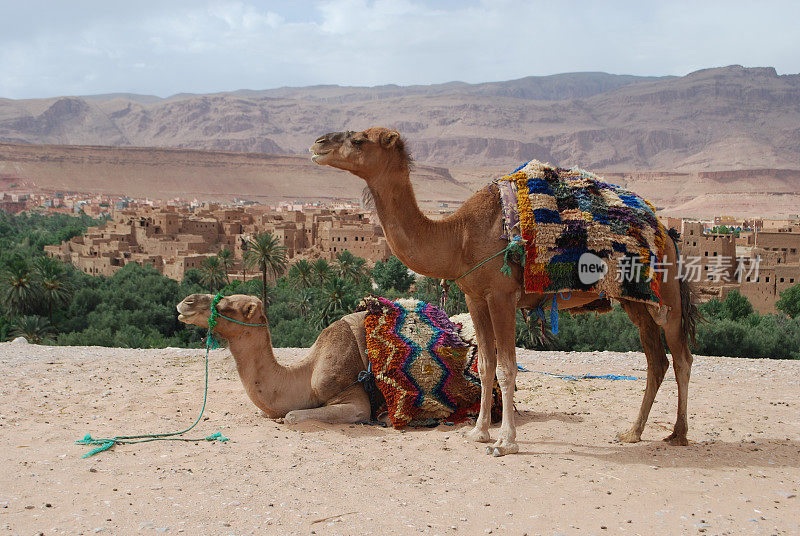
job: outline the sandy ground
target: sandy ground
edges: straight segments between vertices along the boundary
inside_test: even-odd
[[[119,447],[84,460],[81,456],[88,448],[72,443],[87,433],[98,435],[182,430],[195,419],[202,399],[202,350],[128,350],[91,347],[53,347],[0,343],[0,463],[0,534],[187,534],[210,535],[271,534],[334,535],[481,534],[540,535],[800,534],[800,362],[697,357],[691,385],[689,447],[670,447],[658,441],[671,430],[676,400],[675,382],[669,375],[659,394],[641,444],[624,445],[613,442],[614,433],[628,427],[639,405],[644,381],[589,380],[572,382],[534,372],[520,373],[518,393],[520,454],[502,458],[486,457],[484,448],[460,437],[464,426],[402,431],[360,425],[348,426],[306,423],[293,428],[262,417],[246,398],[226,350],[212,351],[208,417],[198,426],[195,438],[221,431],[231,439],[226,443],[156,443]],[[532,369],[546,372],[644,375],[644,357],[636,353],[543,353],[520,351],[520,362]],[[278,358],[290,362],[306,350],[278,349]]]

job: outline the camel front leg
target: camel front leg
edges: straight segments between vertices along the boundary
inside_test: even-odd
[[[647,381],[644,395],[637,419],[629,430],[618,434],[617,439],[622,442],[631,443],[639,442],[655,398],[669,365],[660,335],[660,329],[646,309],[646,306],[639,303],[622,302],[623,308],[634,323],[639,329],[640,339],[647,361]]]
[[[478,346],[478,367],[481,385],[481,403],[478,417],[474,428],[465,434],[466,438],[478,442],[489,442],[491,438],[489,432],[489,427],[491,423],[491,413],[496,363],[495,343],[493,329],[488,307],[485,301],[471,298],[467,295],[466,300],[475,329]]]
[[[502,396],[502,421],[498,441],[486,451],[494,456],[501,456],[518,452],[519,448],[516,439],[516,432],[514,406],[514,394],[517,371],[515,340],[516,314],[516,299],[512,296],[501,295],[497,296],[489,296],[488,304],[497,348],[497,377]]]
[[[361,386],[353,386],[353,391],[339,396],[329,401],[326,405],[316,408],[294,410],[287,413],[283,420],[285,424],[296,424],[308,420],[314,420],[334,424],[345,424],[370,421],[371,413],[369,399]]]

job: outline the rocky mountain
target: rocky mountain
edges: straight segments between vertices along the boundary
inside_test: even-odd
[[[773,68],[730,67],[703,70],[681,77],[650,77],[618,76],[601,73],[578,73],[483,84],[452,83],[427,86],[382,86],[370,88],[322,86],[204,95],[177,95],[166,99],[125,94],[29,100],[0,100],[0,142],[173,147],[268,153],[303,153],[318,134],[343,129],[360,129],[375,125],[395,127],[408,137],[417,161],[438,165],[511,166],[531,158],[601,170],[681,170],[685,171],[800,167],[800,75],[778,75]]]
[[[184,94],[163,98],[147,95],[117,94],[29,100],[0,99],[0,143],[115,146],[119,152],[81,147],[20,148],[7,145],[0,152],[0,171],[44,187],[98,188],[125,194],[128,187],[163,197],[182,194],[223,199],[228,191],[265,200],[310,196],[319,198],[358,197],[359,181],[349,181],[343,190],[331,169],[324,173],[307,161],[307,147],[322,133],[380,125],[396,128],[407,137],[418,164],[419,184],[425,186],[421,197],[435,206],[436,201],[465,199],[473,189],[533,158],[567,167],[576,165],[608,176],[651,198],[668,213],[701,216],[718,214],[767,215],[798,214],[800,198],[800,75],[778,75],[774,69],[733,66],[698,71],[682,77],[641,77],[586,72],[481,84],[452,83],[426,86],[339,87],[320,86],[200,95]],[[124,147],[174,148],[186,151],[128,149]]]

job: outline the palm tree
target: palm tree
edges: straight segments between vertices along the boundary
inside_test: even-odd
[[[358,285],[362,282],[366,273],[366,260],[356,256],[347,249],[336,255],[336,275],[346,280],[354,283]]]
[[[23,336],[29,343],[37,344],[41,342],[46,338],[53,333],[53,328],[47,319],[37,315],[27,315],[17,318],[10,331],[10,336],[15,337]]]
[[[233,251],[227,248],[223,248],[218,252],[217,256],[219,259],[225,272],[226,284],[230,284],[229,272],[234,262],[233,255]]]
[[[305,317],[307,316],[308,312],[313,305],[313,300],[314,294],[311,289],[306,288],[301,290],[294,301],[294,305],[298,308],[301,314]]]
[[[243,255],[242,270],[242,279],[243,283],[247,281],[246,276],[246,272],[247,264],[244,259],[246,252],[248,248],[248,242],[250,238],[249,236],[240,236],[241,243],[241,247]]]
[[[221,261],[216,255],[205,259],[202,263],[199,270],[201,283],[209,288],[213,293],[226,284],[226,277],[225,270]]]
[[[353,279],[356,284],[360,285],[367,279],[368,275],[367,263],[366,259],[359,257],[355,257],[352,269]]]
[[[289,271],[289,275],[292,285],[299,289],[307,289],[312,286],[314,274],[312,264],[308,261],[304,259],[301,259],[291,266]]]
[[[40,287],[39,294],[48,311],[48,317],[52,323],[53,309],[66,305],[71,299],[73,292],[73,288],[67,278],[67,273],[63,264],[57,260],[49,257],[39,257],[34,262],[34,270],[37,281]]]
[[[277,297],[276,287],[268,284],[265,289],[263,285],[263,281],[260,279],[252,279],[241,287],[241,292],[247,294],[260,297],[264,305],[265,309],[269,307],[270,304],[274,302]]]
[[[315,277],[319,285],[324,285],[328,281],[334,276],[333,271],[330,265],[327,260],[320,258],[315,261],[312,266]]]
[[[3,276],[2,300],[11,315],[23,315],[29,312],[34,308],[39,297],[39,289],[36,283],[34,275],[31,271],[27,263],[24,259],[14,259],[8,266]]]
[[[321,303],[322,307],[319,314],[321,326],[328,326],[335,318],[340,317],[346,312],[348,292],[347,284],[344,279],[337,277],[333,277],[325,283],[321,291]]]
[[[269,271],[276,278],[285,271],[287,263],[287,255],[285,246],[280,244],[278,238],[267,232],[255,235],[249,239],[247,250],[245,253],[244,260],[249,266],[262,272],[262,301],[265,308],[267,305],[267,276]]]
[[[348,279],[351,275],[351,273],[354,263],[356,257],[348,250],[344,250],[336,255],[336,262],[335,271],[337,276],[344,279]]]

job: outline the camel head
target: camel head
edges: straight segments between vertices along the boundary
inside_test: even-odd
[[[410,162],[410,158],[406,150],[404,140],[397,131],[381,127],[375,127],[359,132],[352,131],[338,132],[326,134],[318,138],[309,150],[312,154],[312,160],[319,165],[326,165],[348,171],[368,181],[372,178],[378,176],[387,171],[392,171],[398,169],[408,169]]]
[[[261,300],[255,297],[247,295],[230,295],[222,298],[216,306],[217,310],[220,314],[238,321],[253,324],[266,324],[267,320],[263,308]],[[184,323],[198,326],[204,328],[208,328],[208,320],[211,314],[210,309],[214,296],[209,294],[194,294],[187,297],[177,305],[178,319]],[[222,337],[228,339],[239,334],[248,327],[217,316],[217,324],[213,331]]]

